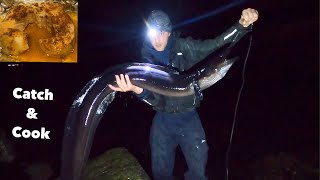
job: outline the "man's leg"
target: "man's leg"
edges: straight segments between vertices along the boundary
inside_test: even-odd
[[[165,125],[167,121],[162,113],[157,113],[154,118],[153,121],[151,129],[150,137],[151,151],[152,171],[154,180],[173,180],[173,171],[175,159],[175,153],[177,145],[174,139],[173,140],[170,130],[172,130]]]
[[[205,174],[208,156],[208,146],[206,140],[205,133],[201,123],[201,121],[196,111],[192,112],[194,113],[189,114],[190,121],[189,119],[186,124],[182,130],[182,136],[180,136],[179,141],[181,148],[186,160],[188,167],[188,172],[185,173],[185,180],[206,180],[207,178]]]

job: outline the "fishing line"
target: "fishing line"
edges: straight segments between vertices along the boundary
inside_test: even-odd
[[[226,158],[226,163],[225,161],[226,167],[226,180],[228,180],[229,174],[228,165],[229,167],[229,157],[232,141],[234,130],[236,119],[238,107],[240,99],[245,82],[245,71],[246,65],[250,51],[252,43],[252,34],[251,32],[249,43],[247,52],[243,67],[242,74],[242,83],[240,89],[238,93],[238,96],[235,107],[234,114],[233,122],[230,136],[229,145],[227,149]],[[252,33],[252,29],[253,25],[251,25],[251,31]]]

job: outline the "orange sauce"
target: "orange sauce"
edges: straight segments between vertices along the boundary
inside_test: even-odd
[[[48,38],[52,36],[48,31],[48,30],[44,28],[40,28],[35,24],[29,24],[26,28],[24,32],[27,33],[28,39],[29,49],[25,52],[17,56],[18,61],[23,62],[47,62],[72,63],[76,63],[77,61],[77,53],[78,37],[77,39],[78,33],[78,19],[77,12],[68,12],[68,14],[71,18],[75,26],[75,34],[76,32],[75,41],[75,45],[72,51],[68,56],[63,58],[57,57],[53,57],[49,56],[41,50],[39,43],[39,39]]]

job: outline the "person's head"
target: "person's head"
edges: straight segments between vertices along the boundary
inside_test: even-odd
[[[148,39],[149,39],[153,47],[158,51],[162,51],[166,48],[170,34],[171,34],[172,27],[170,19],[166,13],[160,10],[153,10],[150,14],[147,20],[148,35]]]

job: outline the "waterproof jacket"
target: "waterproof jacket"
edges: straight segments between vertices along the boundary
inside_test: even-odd
[[[150,63],[170,66],[175,68],[180,71],[185,71],[189,69],[199,62],[204,59],[209,55],[216,50],[233,41],[237,42],[246,34],[251,30],[250,26],[245,28],[237,22],[231,27],[217,37],[213,39],[199,40],[194,39],[190,37],[182,38],[175,34],[172,34],[169,39],[166,48],[163,52],[158,52],[154,49],[149,41],[145,41],[141,50],[141,54],[143,59]],[[158,94],[144,89],[142,93],[136,96],[151,105],[152,105],[154,110],[159,111],[175,113],[188,111],[193,110],[199,106],[201,101],[198,96],[194,95],[187,96],[183,97],[171,97]],[[161,57],[156,55],[162,53]]]

